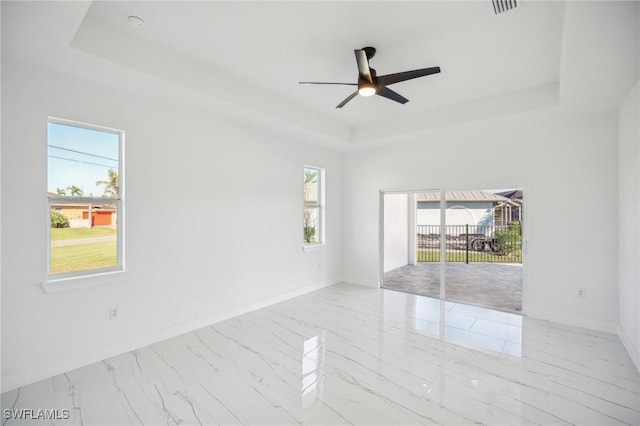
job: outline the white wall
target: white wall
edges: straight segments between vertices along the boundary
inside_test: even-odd
[[[2,203],[1,190],[0,193],[0,320],[2,317],[2,273],[2,266],[3,262],[2,251],[2,245],[1,241],[3,241],[2,228],[2,214],[3,209]],[[0,166],[2,163],[2,120],[0,120]],[[2,115],[2,106],[3,92],[2,85],[0,84],[0,118]],[[0,170],[0,188],[2,188],[2,174]],[[0,371],[2,371],[2,357],[0,353]],[[2,16],[2,7],[0,7],[0,22],[2,22],[1,18]],[[2,70],[0,66],[0,82],[2,81]],[[2,47],[1,49],[2,44],[0,39],[0,58],[2,57],[1,53]],[[0,391],[2,390],[0,387]]]
[[[146,96],[69,78],[5,60],[2,65],[2,254],[2,387],[6,390],[139,347],[255,307],[340,281],[342,266],[341,236],[342,228],[342,155],[262,128],[236,125],[203,106],[202,98],[189,102]],[[46,116],[53,116],[125,130],[126,226],[126,272],[119,282],[47,295],[40,286],[46,278],[47,209],[46,196]],[[304,164],[326,168],[326,247],[302,253],[302,173]],[[108,321],[108,308],[119,307],[120,321]],[[184,91],[184,100],[199,95]]]
[[[409,247],[408,234],[410,231],[408,227],[408,214],[409,198],[408,194],[384,194],[384,272],[404,266],[409,263],[409,255],[408,251]]]
[[[619,274],[620,297],[619,328],[618,334],[635,364],[640,371],[640,265],[638,261],[640,257],[640,81],[626,98],[620,110],[619,127]]]
[[[527,195],[527,215],[524,232],[528,243],[528,252],[525,256],[524,295],[524,310],[529,315],[612,332],[616,331],[618,302],[617,267],[617,218],[614,210],[617,205],[617,113],[611,113],[560,122],[551,120],[528,123],[521,120],[511,124],[508,118],[461,126],[427,134],[384,147],[348,153],[344,161],[344,225],[345,280],[363,285],[376,286],[379,280],[376,262],[378,203],[378,190],[388,188],[438,188],[447,189],[521,187]],[[577,298],[580,287],[586,289],[587,298]],[[450,167],[449,158],[456,158],[456,168]],[[477,173],[477,164],[483,164],[483,173]]]

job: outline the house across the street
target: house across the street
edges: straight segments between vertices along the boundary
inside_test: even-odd
[[[522,202],[518,200],[513,200],[495,193],[479,191],[446,191],[445,198],[447,203],[446,214],[446,225],[477,225],[486,226],[507,225],[512,220],[521,220]],[[417,210],[417,225],[438,225],[440,221],[440,192],[428,192],[416,194]],[[517,211],[517,216],[513,218],[512,211]]]

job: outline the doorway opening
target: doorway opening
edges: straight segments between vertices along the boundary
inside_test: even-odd
[[[381,250],[382,256],[381,287],[389,289],[515,313],[522,313],[523,259],[522,245],[523,240],[524,198],[522,188],[508,189],[445,191],[435,190],[404,192],[382,193],[382,227]]]

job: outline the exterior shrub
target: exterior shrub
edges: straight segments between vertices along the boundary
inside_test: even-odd
[[[509,223],[507,230],[497,231],[496,234],[496,252],[502,255],[509,256],[519,254],[521,249],[521,224],[517,221]]]
[[[51,211],[51,228],[68,228],[70,227],[70,223],[68,218],[58,211],[52,210]]]
[[[316,233],[316,228],[312,226],[305,226],[304,229],[304,241],[308,243],[312,242]]]

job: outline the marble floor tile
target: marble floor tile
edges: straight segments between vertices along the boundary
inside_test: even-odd
[[[513,342],[522,343],[522,326],[509,325],[502,323],[478,318],[473,324],[469,330],[470,331],[476,333],[498,338],[502,338]]]
[[[381,289],[376,289],[340,284],[274,305],[2,394],[3,426],[29,424],[84,425],[202,425],[219,424],[404,425],[423,424],[450,425],[640,425],[640,376],[616,336],[527,318],[522,316]],[[68,419],[38,420],[7,418],[6,413],[32,417],[40,409],[58,410],[55,414],[68,413]]]
[[[484,308],[476,306],[457,303],[454,303],[450,310],[455,313],[462,314],[469,316],[490,320],[496,322],[512,325],[521,326],[522,324],[522,317],[520,314],[516,314]]]

